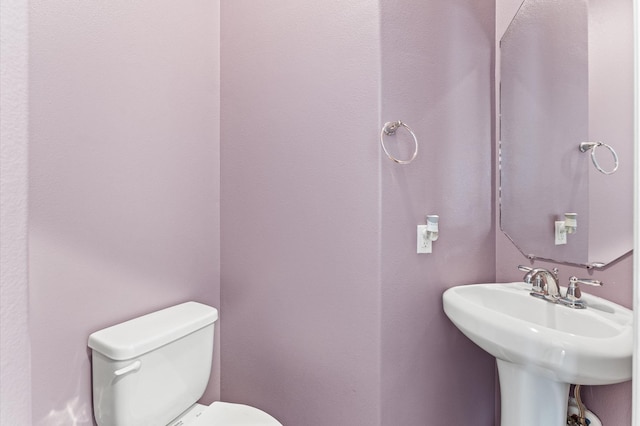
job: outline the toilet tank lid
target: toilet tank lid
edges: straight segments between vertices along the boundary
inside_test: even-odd
[[[95,332],[89,336],[88,346],[92,349],[113,360],[127,360],[139,356],[214,323],[218,317],[218,312],[215,308],[196,302],[187,302],[182,304],[163,309]]]

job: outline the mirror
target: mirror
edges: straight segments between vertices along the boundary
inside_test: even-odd
[[[633,250],[633,104],[633,0],[525,0],[500,41],[500,228],[526,257],[591,267],[602,267]],[[611,146],[617,154],[619,166],[615,173],[605,174],[598,170],[589,151],[581,153],[580,143],[599,141]],[[605,146],[598,146],[595,153],[597,165],[607,172],[615,168],[614,157]],[[565,217],[566,213],[576,213],[577,226],[574,233],[567,233]]]

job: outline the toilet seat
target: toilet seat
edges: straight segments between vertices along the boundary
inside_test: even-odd
[[[282,426],[282,424],[265,412],[254,407],[242,404],[221,402],[217,401],[212,404],[203,411],[192,424],[194,426]]]

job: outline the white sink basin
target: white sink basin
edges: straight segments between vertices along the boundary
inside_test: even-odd
[[[588,309],[576,310],[529,296],[530,286],[523,283],[477,284],[450,288],[443,295],[444,311],[453,323],[471,340],[496,358],[515,363],[537,366],[541,373],[552,379],[573,384],[598,385],[617,383],[630,380],[632,372],[632,311],[609,301],[583,293],[583,298],[588,304]]]
[[[577,310],[530,296],[531,286],[521,283],[465,285],[451,288],[443,293],[444,311],[450,319],[468,338],[497,359],[502,398],[502,425],[522,424],[523,417],[529,416],[538,419],[526,424],[547,426],[565,424],[569,384],[602,385],[622,382],[632,379],[632,311],[609,301],[583,293],[581,298],[588,303],[587,309]],[[550,411],[545,416],[543,410]]]

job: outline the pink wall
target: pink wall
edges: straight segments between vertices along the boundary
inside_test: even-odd
[[[0,237],[0,425],[31,425],[30,349],[28,321],[27,220],[27,153],[28,131],[27,102],[28,32],[27,0],[0,3]]]
[[[380,383],[379,370],[380,315],[379,146],[377,142],[379,89],[379,2],[333,0],[320,2],[236,0],[222,3],[221,179],[222,393],[225,400],[245,402],[266,409],[286,425],[322,426],[331,425],[380,425]]]
[[[382,426],[465,424],[491,425],[494,420],[495,360],[461,334],[444,315],[442,308],[442,292],[452,286],[475,282],[491,282],[494,278],[494,240],[492,192],[492,123],[493,63],[495,7],[491,1],[449,1],[394,0],[382,2],[382,100],[381,121],[404,120],[415,131],[420,143],[419,155],[411,165],[399,166],[383,156],[381,165],[382,333]],[[425,223],[425,214],[440,214],[440,237],[433,245],[433,254],[416,254],[416,225]],[[389,136],[387,144],[399,143]]]
[[[219,305],[219,195],[218,10],[215,2],[199,0],[186,3],[166,1],[109,2],[35,1],[30,3],[29,147],[30,321],[32,352],[33,424],[50,425],[91,424],[90,362],[86,346],[88,334],[98,329],[188,299]],[[217,381],[212,379],[209,397],[217,397]]]
[[[30,322],[33,353],[33,415],[7,411],[7,383],[19,383],[17,372],[29,372],[29,367],[2,373],[2,424],[12,414],[12,424],[91,425],[90,376],[86,337],[97,328],[191,298],[218,306],[221,280],[222,397],[266,408],[288,425],[347,425],[462,424],[472,417],[481,424],[493,424],[493,360],[464,338],[442,315],[441,293],[447,287],[468,282],[521,279],[514,267],[524,259],[492,225],[491,150],[490,112],[493,9],[479,2],[394,0],[390,2],[332,0],[308,6],[292,0],[268,2],[237,0],[222,5],[222,111],[218,103],[218,12],[215,3],[120,2],[105,5],[31,2],[30,65]],[[420,156],[411,166],[396,166],[381,154],[377,136],[384,121],[401,119],[413,126],[421,141]],[[585,389],[587,402],[606,424],[630,425],[630,384]],[[631,299],[631,257],[593,275],[608,282],[601,295],[629,306]],[[415,255],[415,227],[427,212],[441,214],[441,236],[432,255]],[[8,324],[26,329],[25,286],[8,287],[2,275],[2,339],[6,339],[6,306],[18,313]],[[17,386],[10,409],[28,409],[29,386]],[[218,187],[218,119],[223,117],[221,191]],[[205,401],[218,397],[218,380],[213,380]],[[27,194],[14,186],[8,199],[11,203]],[[562,279],[585,270],[562,267]],[[28,360],[28,344],[22,339],[18,353]]]
[[[240,0],[222,5],[222,321],[222,397],[263,407],[289,425],[382,425],[429,424],[439,421],[455,424],[468,420],[471,412],[483,422],[493,421],[494,361],[461,335],[442,313],[441,292],[450,285],[492,279],[494,275],[491,160],[491,125],[493,8],[440,1],[399,4],[370,2],[325,2],[311,5],[285,0],[266,4]],[[415,164],[403,168],[382,157],[378,137],[382,121],[401,119],[414,126],[421,140],[421,154]],[[442,236],[432,256],[415,255],[415,228],[429,211],[442,214]],[[382,35],[377,27],[382,16]],[[451,379],[464,376],[475,380]]]

